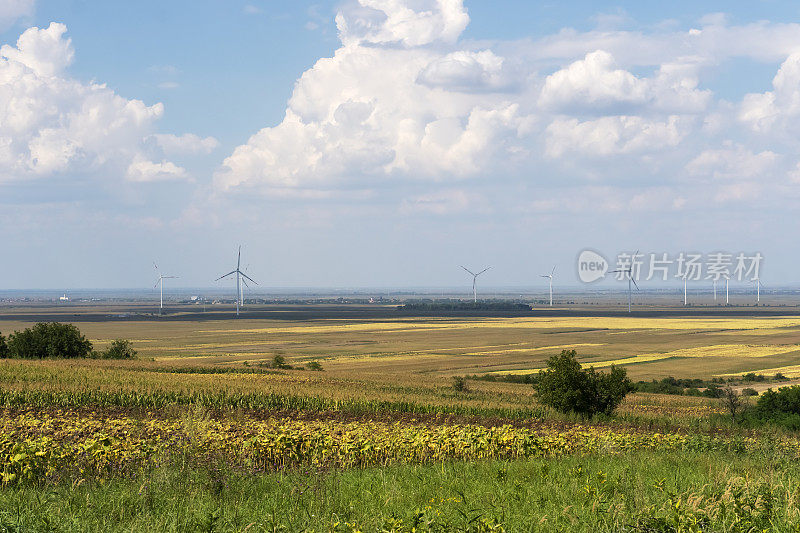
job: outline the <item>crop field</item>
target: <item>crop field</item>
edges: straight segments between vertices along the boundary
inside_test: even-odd
[[[634,380],[669,376],[706,379],[755,372],[787,375],[784,385],[800,374],[800,316],[688,317],[606,317],[442,318],[259,320],[78,320],[74,322],[99,350],[119,338],[130,339],[139,356],[132,360],[0,360],[0,531],[153,531],[743,531],[793,531],[800,522],[800,437],[786,429],[741,427],[732,422],[720,400],[700,396],[630,393],[614,415],[587,419],[558,413],[538,403],[532,385],[484,378],[537,372],[551,355],[573,348],[586,366],[623,365]],[[1,318],[0,330],[4,335],[34,323]],[[463,391],[453,387],[453,376],[474,376]],[[271,361],[281,355],[292,368],[273,368]],[[313,360],[322,364],[321,372],[305,368]]]
[[[161,321],[111,320],[78,323],[82,330],[99,349],[115,338],[130,338],[141,357],[173,365],[210,365],[221,366],[256,365],[270,361],[276,354],[285,357],[290,365],[320,360],[328,373],[339,376],[381,379],[389,375],[421,379],[489,373],[528,373],[540,370],[547,358],[565,349],[576,349],[582,361],[600,368],[615,364],[625,366],[633,379],[645,379],[671,376],[704,378],[750,372],[769,372],[782,367],[794,376],[800,374],[794,366],[800,365],[800,317],[686,317],[674,318],[604,317],[448,318],[401,318],[389,320],[313,319],[298,321],[266,320]],[[3,320],[0,312],[0,332],[8,332],[31,325],[25,322]]]

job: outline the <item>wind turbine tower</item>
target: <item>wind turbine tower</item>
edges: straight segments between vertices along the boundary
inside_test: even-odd
[[[756,278],[755,281],[757,292],[757,300],[756,304],[759,305],[760,303],[760,288],[762,285],[760,281],[760,278]]]
[[[631,299],[632,291],[631,282],[636,287],[637,291],[640,290],[638,286],[635,281],[632,277],[632,268],[633,264],[632,263],[626,268],[611,271],[611,273],[622,272],[624,277],[627,277],[628,281],[628,312],[631,313]],[[638,249],[635,254],[633,254],[631,262],[638,254]]]
[[[163,279],[177,279],[177,276],[165,276],[161,274],[157,265],[154,261],[153,263],[155,268],[158,274],[158,278],[153,288],[160,286],[160,301],[159,316],[161,316],[163,312]]]
[[[471,275],[473,276],[473,292],[474,302],[477,303],[477,298],[476,285],[477,277],[491,268],[492,267],[488,267],[478,273],[474,273],[462,265],[461,267]]]
[[[683,276],[684,286],[684,306],[687,306],[688,302],[687,295],[687,276],[685,272]]]
[[[236,269],[218,278],[214,281],[218,281],[231,275],[236,275],[236,315],[238,318],[240,310],[241,284],[245,279],[250,281],[255,284],[259,284],[257,282],[245,274],[240,270],[241,256],[241,246],[238,247],[237,264]]]
[[[549,304],[552,308],[553,302],[553,286],[552,286],[555,268],[555,265],[549,275],[541,275],[541,277],[546,278],[549,280]]]

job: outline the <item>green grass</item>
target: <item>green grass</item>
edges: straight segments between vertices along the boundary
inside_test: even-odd
[[[140,478],[110,481],[103,484],[79,482],[51,487],[0,490],[0,531],[412,531],[492,531],[628,531],[798,531],[799,465],[779,457],[759,457],[729,453],[641,453],[613,456],[578,456],[510,461],[450,462],[440,464],[328,471],[288,470],[283,472],[245,475],[212,465],[196,468],[165,467]]]

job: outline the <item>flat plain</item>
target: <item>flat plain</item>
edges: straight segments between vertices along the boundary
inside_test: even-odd
[[[207,314],[177,307],[159,319],[141,305],[1,306],[0,331],[6,335],[43,319],[75,323],[99,350],[118,338],[129,339],[138,353],[136,360],[0,360],[0,525],[8,529],[167,531],[221,530],[238,531],[787,531],[798,524],[800,440],[791,432],[740,428],[730,420],[720,401],[708,397],[630,393],[614,416],[586,420],[538,406],[531,384],[468,378],[466,391],[453,388],[453,376],[497,376],[534,373],[563,349],[576,349],[583,364],[602,369],[622,365],[633,379],[733,377],[748,372],[786,375],[781,387],[800,377],[800,317],[778,308],[741,312],[657,313],[569,312],[507,317],[409,317],[396,314],[391,307],[355,308],[344,306],[252,306],[237,320],[226,307]],[[273,368],[276,355],[292,368]],[[310,362],[321,363],[323,371],[308,369]]]

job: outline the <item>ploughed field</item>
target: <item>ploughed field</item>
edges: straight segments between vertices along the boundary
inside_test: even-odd
[[[537,372],[549,357],[565,349],[576,349],[582,362],[599,368],[622,364],[634,380],[675,376],[707,379],[750,372],[800,377],[800,317],[695,317],[675,318],[592,317],[341,320],[83,321],[76,325],[100,350],[117,337],[130,339],[139,354],[135,361],[0,360],[0,530],[440,531],[789,531],[800,522],[800,436],[786,430],[742,428],[731,422],[721,402],[712,398],[635,393],[628,395],[614,416],[585,421],[538,405],[530,384],[467,379],[467,390],[454,390],[452,376]],[[31,324],[0,320],[0,332],[6,334]],[[294,368],[270,368],[276,354]],[[321,363],[323,371],[301,369],[312,360]]]

